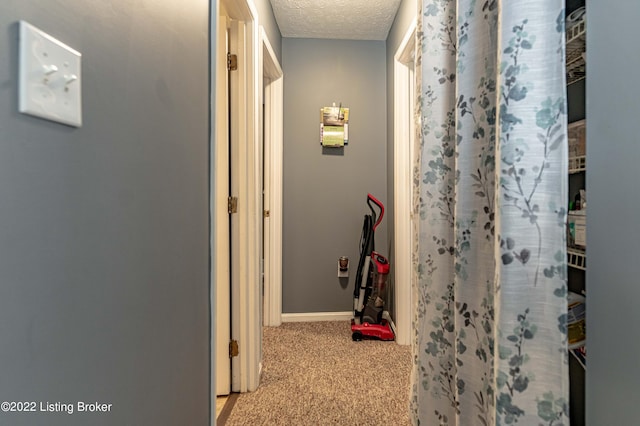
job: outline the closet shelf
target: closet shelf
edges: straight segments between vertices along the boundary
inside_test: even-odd
[[[569,173],[572,174],[578,173],[586,171],[586,156],[576,156],[574,157],[569,157]]]
[[[585,78],[586,76],[586,23],[584,19],[567,30],[566,35],[566,72],[567,86]]]
[[[586,251],[574,248],[567,248],[568,264],[569,266],[577,269],[586,270]]]

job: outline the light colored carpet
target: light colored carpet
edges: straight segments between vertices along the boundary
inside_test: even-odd
[[[279,327],[265,327],[263,338],[263,373],[261,383],[257,391],[240,395],[224,426],[248,425],[409,425],[409,377],[411,369],[411,353],[409,346],[400,346],[395,343],[369,340],[354,343],[351,338],[350,323],[343,321],[337,322],[285,323]]]

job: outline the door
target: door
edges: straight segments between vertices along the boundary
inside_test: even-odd
[[[239,84],[244,75],[245,69],[245,60],[242,47],[244,43],[244,24],[234,19],[228,19],[228,44],[227,59],[229,67],[228,74],[229,135],[229,184],[228,191],[230,198],[234,200],[233,207],[229,209],[230,251],[230,298],[231,312],[230,337],[235,344],[240,340],[242,321],[242,314],[238,308],[243,297],[240,280],[242,271],[246,271],[246,255],[242,255],[245,244],[240,241],[240,223],[238,211],[246,208],[247,196],[241,189],[243,177],[239,171],[247,169],[241,165],[241,158],[245,157],[246,124],[242,117],[245,106],[243,85]],[[241,367],[236,350],[231,356],[231,391],[240,391]]]
[[[216,127],[214,182],[215,192],[215,220],[214,225],[215,245],[212,277],[215,279],[216,302],[215,315],[216,339],[215,346],[215,360],[216,395],[229,395],[231,388],[231,366],[229,354],[230,334],[230,286],[231,280],[230,257],[230,232],[228,206],[229,188],[229,164],[230,160],[229,147],[229,97],[227,63],[228,41],[228,20],[226,16],[220,14],[219,19],[216,53]]]
[[[216,395],[225,395],[240,389],[241,368],[237,357],[240,329],[242,322],[240,311],[232,307],[241,305],[241,270],[246,269],[243,265],[247,261],[241,253],[243,245],[240,241],[240,225],[238,209],[245,208],[246,198],[240,197],[242,177],[240,171],[246,137],[246,128],[243,124],[244,92],[240,82],[244,69],[244,57],[234,52],[241,52],[244,41],[244,24],[226,15],[224,7],[221,7],[216,67],[218,65],[217,92],[216,96],[219,108],[217,134],[216,180],[217,200],[217,219],[216,223],[218,234],[216,256],[217,273],[216,332]]]

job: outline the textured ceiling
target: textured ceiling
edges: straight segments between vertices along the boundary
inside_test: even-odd
[[[283,37],[302,38],[346,39],[365,40],[385,40],[392,24],[401,1],[402,0],[270,0],[274,11],[275,17]]]

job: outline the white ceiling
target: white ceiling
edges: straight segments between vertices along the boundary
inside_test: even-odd
[[[276,20],[283,37],[300,38],[344,39],[359,40],[386,40],[387,36],[400,4],[402,0],[270,0],[272,5]]]

